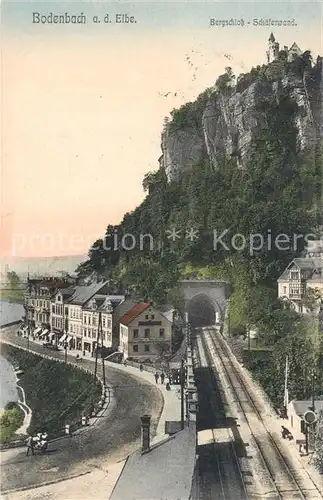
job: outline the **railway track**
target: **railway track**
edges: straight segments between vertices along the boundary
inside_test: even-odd
[[[283,445],[278,434],[269,430],[266,420],[265,405],[254,395],[252,389],[245,380],[239,365],[232,355],[224,339],[212,329],[204,329],[201,335],[205,349],[208,353],[208,360],[211,365],[218,366],[227,387],[231,393],[231,401],[236,407],[237,415],[244,432],[248,431],[249,435],[248,443],[253,451],[253,457],[258,474],[263,477],[263,493],[262,498],[274,498],[287,500],[323,498],[305,469],[295,467],[292,458]]]
[[[215,370],[212,366],[209,352],[205,350],[201,339],[198,337],[197,342],[199,357],[199,366],[204,372],[205,376],[201,382],[203,383],[204,402],[207,406],[201,409],[204,413],[208,411],[209,415],[205,430],[199,432],[200,477],[202,485],[201,498],[205,499],[230,500],[246,500],[249,498],[246,491],[244,482],[243,475],[237,455],[234,436],[230,427],[225,425],[225,413],[219,393]]]

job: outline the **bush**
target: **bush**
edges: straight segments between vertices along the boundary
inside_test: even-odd
[[[10,441],[14,435],[16,430],[23,424],[24,418],[24,414],[17,405],[13,402],[14,406],[9,409],[5,409],[2,414],[0,418],[0,441],[5,442]]]
[[[36,355],[4,344],[2,352],[13,364],[18,364],[24,373],[19,380],[25,391],[27,403],[32,408],[32,415],[31,424],[28,430],[31,434],[44,430],[51,434],[55,434],[61,431],[66,424],[72,425],[79,421],[84,413],[88,413],[90,408],[94,406],[101,396],[101,386],[99,382],[94,383],[93,376],[74,367],[52,360],[48,360]]]

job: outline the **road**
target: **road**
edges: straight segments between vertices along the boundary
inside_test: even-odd
[[[147,413],[152,415],[153,426],[156,426],[158,417],[162,410],[163,403],[162,394],[152,385],[146,383],[141,379],[110,368],[106,368],[106,384],[114,390],[114,402],[107,416],[102,418],[96,426],[87,429],[71,438],[65,437],[50,444],[47,455],[25,456],[26,449],[7,450],[1,453],[1,482],[3,491],[11,489],[32,486],[75,474],[85,472],[94,467],[102,467],[103,463],[114,463],[124,458],[138,447],[140,440],[140,416]],[[12,341],[18,346],[26,347],[26,339],[19,337],[15,334],[1,331],[1,339]],[[64,352],[49,351],[37,344],[30,342],[30,350],[60,358],[64,358]],[[90,360],[83,360],[82,365],[94,371],[94,363]],[[75,357],[69,356],[67,361],[76,364]],[[101,367],[98,373],[100,375]]]
[[[268,498],[289,500],[298,499],[322,498],[312,479],[299,461],[292,456],[280,437],[276,419],[270,412],[269,407],[243,372],[239,364],[235,359],[222,336],[210,328],[202,330],[197,338],[197,345],[200,357],[200,366],[208,365],[208,370],[211,375],[211,385],[204,391],[206,384],[203,385],[202,391],[210,401],[209,408],[209,419],[214,416],[214,422],[210,421],[206,426],[213,429],[212,444],[213,454],[209,455],[213,463],[211,469],[201,453],[200,475],[202,487],[212,492],[202,498],[241,499],[259,496]],[[218,439],[215,430],[221,426],[225,429]],[[230,456],[229,445],[232,452]],[[211,475],[209,469],[213,470]]]

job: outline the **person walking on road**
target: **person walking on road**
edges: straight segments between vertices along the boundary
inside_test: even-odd
[[[161,384],[164,384],[165,377],[164,373],[161,373],[160,377],[161,379]]]
[[[155,378],[156,384],[158,384],[159,376],[160,375],[156,372],[154,376]]]
[[[27,440],[27,449],[26,456],[30,456],[29,455],[30,450],[33,456],[34,454],[34,446],[33,437],[31,436],[29,436]]]
[[[143,366],[144,365],[140,364],[140,368],[139,366],[141,373],[143,370]]]

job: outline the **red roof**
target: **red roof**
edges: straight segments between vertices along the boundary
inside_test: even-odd
[[[142,302],[144,303],[139,303],[137,304],[132,308],[124,315],[120,318],[119,323],[120,323],[127,326],[128,325],[139,315],[143,312],[148,308],[151,307],[151,303],[146,303]]]

